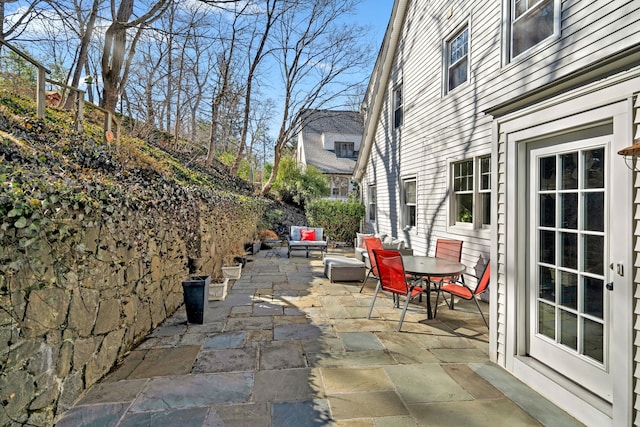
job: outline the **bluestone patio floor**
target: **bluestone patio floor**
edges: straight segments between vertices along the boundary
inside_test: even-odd
[[[309,259],[298,253],[288,260],[285,247],[279,250],[285,257],[268,257],[264,250],[250,258],[239,280],[233,281],[226,300],[209,302],[203,325],[187,323],[183,307],[150,334],[112,373],[86,391],[74,406],[59,416],[56,426],[154,426],[277,426],[403,427],[408,426],[580,426],[578,422],[489,360],[488,332],[473,302],[457,301],[454,311],[441,304],[437,319],[427,320],[425,304],[411,303],[400,333],[396,329],[401,310],[393,306],[390,295],[378,296],[371,320],[366,319],[376,282],[371,278],[360,294],[360,283],[331,283],[323,274],[322,258],[315,250]],[[352,255],[348,249],[330,249],[330,254]],[[480,303],[487,314],[489,305]]]

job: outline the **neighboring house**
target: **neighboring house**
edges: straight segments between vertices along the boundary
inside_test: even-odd
[[[365,130],[354,177],[360,184],[368,215],[364,229],[404,238],[417,253],[433,255],[436,238],[464,239],[463,262],[471,269],[492,260],[490,304],[490,359],[589,426],[640,426],[640,161],[617,153],[640,137],[640,1],[618,0],[603,1],[519,0],[485,1],[395,0],[391,20],[371,79],[364,104]]]
[[[351,189],[351,181],[363,134],[363,118],[361,113],[350,111],[318,110],[307,110],[301,117],[301,128],[299,133],[296,159],[298,164],[304,168],[308,165],[312,165],[319,169],[328,179],[331,192],[329,197],[337,199],[346,199]]]

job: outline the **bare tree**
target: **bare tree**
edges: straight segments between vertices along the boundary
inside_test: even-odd
[[[216,87],[216,93],[212,99],[211,112],[211,129],[208,152],[206,160],[206,165],[211,165],[216,153],[216,145],[219,137],[218,130],[220,122],[221,106],[224,99],[228,96],[233,74],[232,64],[237,46],[237,42],[239,31],[238,27],[240,18],[248,6],[248,2],[239,8],[235,8],[233,12],[234,16],[231,26],[231,34],[226,47],[221,50],[218,61],[220,70]]]
[[[101,62],[102,69],[103,89],[102,106],[109,111],[115,111],[116,105],[126,83],[131,63],[135,54],[136,46],[144,29],[160,17],[174,0],[159,0],[150,6],[147,12],[132,20],[134,9],[134,0],[121,0],[116,10],[116,1],[112,0],[111,5],[112,21],[105,33],[105,42]],[[127,44],[127,33],[129,29],[134,30],[134,36],[131,43]]]
[[[265,57],[264,53],[266,45],[273,27],[282,13],[286,12],[286,7],[278,8],[279,4],[286,4],[286,1],[280,2],[277,0],[266,0],[264,7],[264,16],[263,25],[254,25],[255,30],[251,36],[251,42],[248,49],[248,56],[251,56],[253,40],[257,38],[257,46],[250,61],[246,79],[245,98],[241,133],[236,157],[231,169],[232,173],[237,174],[238,169],[243,156],[246,143],[251,111],[251,104],[253,92],[253,83],[256,76],[256,70]],[[260,28],[261,32],[256,30]]]
[[[261,194],[268,193],[276,177],[283,150],[291,141],[299,127],[303,125],[304,111],[311,108],[336,107],[362,82],[354,81],[350,73],[367,66],[370,62],[370,53],[361,43],[363,36],[363,28],[355,26],[338,25],[339,17],[353,10],[359,0],[316,0],[297,3],[295,8],[288,10],[280,21],[276,51],[284,85],[283,114],[274,149],[273,169],[269,178],[263,185]]]
[[[0,0],[0,39],[9,41],[11,38],[19,36],[21,32],[25,30],[30,22],[40,16],[39,6],[41,6],[43,2],[42,0],[35,0],[27,3],[26,9],[21,9],[19,8],[17,12],[11,16],[11,20],[7,19],[5,4],[11,2],[7,0]],[[11,25],[7,27],[4,25],[11,21]]]

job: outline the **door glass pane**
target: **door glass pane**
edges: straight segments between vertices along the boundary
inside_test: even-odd
[[[604,281],[596,278],[585,277],[583,278],[584,284],[584,313],[601,319],[603,318],[604,302]]]
[[[556,156],[550,157],[544,157],[540,158],[539,164],[540,170],[539,188],[543,191],[556,189]]]
[[[577,349],[577,316],[573,313],[568,312],[564,310],[560,310],[560,343],[569,347],[575,350]]]
[[[560,232],[560,240],[561,248],[560,246],[561,256],[561,266],[569,268],[576,269],[577,267],[577,234],[572,233]]]
[[[539,301],[538,306],[538,316],[539,314],[538,329],[539,333],[548,337],[555,340],[555,307]]]
[[[561,195],[560,200],[561,204],[560,209],[561,217],[561,227],[569,229],[577,229],[578,225],[578,193],[566,193]]]
[[[604,176],[605,171],[604,162],[604,148],[597,148],[599,149],[589,150],[584,152],[584,187],[588,189],[595,188],[604,188]]]
[[[540,239],[539,260],[544,263],[551,264],[555,264],[555,231],[540,230]]]
[[[547,194],[541,194],[540,197],[540,226],[545,227],[555,227],[555,209],[556,199],[555,195]]]
[[[589,192],[584,194],[583,200],[584,205],[583,209],[584,221],[584,230],[604,232],[604,192]]]
[[[575,309],[577,309],[577,275],[572,273],[565,272],[561,272],[560,275],[561,300],[560,302],[563,306]]]
[[[572,153],[564,154],[560,156],[561,162],[561,178],[562,176],[561,185],[561,189],[578,189],[578,155],[576,151]]]
[[[551,268],[547,267],[540,267],[539,272],[540,272],[539,285],[539,297],[546,300],[551,302],[555,302],[555,270]]]
[[[584,254],[584,271],[595,274],[602,275],[604,274],[604,268],[603,264],[604,254],[604,237],[595,235],[584,235],[584,246],[583,250]]]
[[[583,320],[584,334],[583,353],[601,363],[604,362],[603,354],[604,346],[604,341],[603,324],[585,318]]]

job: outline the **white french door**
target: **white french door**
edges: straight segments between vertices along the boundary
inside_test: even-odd
[[[529,355],[609,402],[612,398],[611,351],[612,330],[611,294],[613,275],[609,267],[612,257],[611,247],[618,233],[624,233],[625,226],[619,226],[614,223],[611,174],[612,140],[610,136],[595,137],[531,148],[528,153],[529,198],[528,233],[529,238],[527,280],[527,311],[528,331],[527,350]]]

